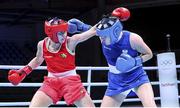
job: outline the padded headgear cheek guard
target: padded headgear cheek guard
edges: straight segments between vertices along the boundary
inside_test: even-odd
[[[45,26],[44,30],[45,28],[45,32],[48,37],[50,37],[50,38],[53,42],[58,43],[59,42],[57,34],[59,32],[67,32],[68,28],[68,26],[67,22],[66,22],[63,20],[55,18],[53,18],[53,19],[49,21],[45,21],[44,28]],[[52,24],[54,20],[55,22],[56,20],[57,24]]]
[[[97,26],[96,32],[98,36],[103,37],[110,37],[111,43],[112,44],[116,43],[117,42],[121,32],[122,32],[123,27],[121,23],[118,18],[112,17],[108,17],[110,18],[103,18],[99,23]]]

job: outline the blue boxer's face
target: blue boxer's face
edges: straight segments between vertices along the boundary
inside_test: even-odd
[[[109,36],[105,36],[107,37],[100,37],[102,43],[104,43],[106,45],[110,45],[111,44],[111,40]]]

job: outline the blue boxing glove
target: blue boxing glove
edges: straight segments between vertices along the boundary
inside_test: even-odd
[[[134,58],[127,54],[128,53],[123,53],[120,55],[121,56],[117,58],[116,65],[116,69],[123,73],[126,73],[131,71],[135,69],[140,66],[142,66],[142,58],[139,56],[138,56]]]
[[[72,34],[82,32],[84,32],[90,29],[92,27],[89,25],[84,23],[77,19],[73,18],[72,20],[71,18],[68,22],[68,33]]]

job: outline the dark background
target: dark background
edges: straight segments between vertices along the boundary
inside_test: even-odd
[[[171,51],[175,52],[176,56],[176,61],[179,65],[180,53],[180,47],[179,43],[180,39],[179,22],[180,18],[179,14],[180,6],[180,0],[113,0],[0,0],[0,65],[25,65],[35,56],[37,43],[41,40],[46,37],[44,33],[44,22],[47,18],[56,16],[65,20],[68,20],[72,18],[77,18],[88,24],[93,25],[97,23],[101,18],[102,15],[112,12],[113,9],[123,6],[128,8],[131,12],[131,16],[129,20],[123,23],[125,29],[134,32],[138,34],[143,38],[146,43],[152,50],[154,55],[152,59],[145,63],[144,62],[144,66],[156,66],[156,54],[168,51],[167,40],[166,34],[170,34],[170,45]],[[107,66],[106,62],[101,50],[101,45],[98,37],[93,37],[87,41],[82,43],[77,46],[76,53],[76,66]],[[13,88],[13,91],[19,96],[12,94],[12,88],[0,88],[0,101],[22,101],[22,99],[26,99],[26,101],[30,101],[33,95],[38,88],[31,89],[27,88],[21,88],[23,90],[19,90],[20,88]],[[43,82],[43,76],[47,74],[43,71],[39,73],[34,72],[23,81],[25,82]],[[103,71],[102,74],[98,74],[92,75],[93,81],[98,82],[103,81],[107,81],[107,76]],[[1,70],[0,75],[0,82],[7,82],[7,74],[8,70]],[[148,74],[151,81],[158,81],[158,78],[156,72],[151,73],[149,72]],[[100,88],[97,90],[103,91],[101,95],[94,95],[91,97],[95,99],[99,98],[101,99],[105,88]],[[159,96],[158,86],[153,88],[155,92],[155,95]],[[82,81],[86,81],[82,71],[78,73],[82,76]],[[94,90],[97,88],[94,88],[93,92],[99,92]],[[5,93],[8,95],[3,95]],[[179,73],[178,78],[179,80]]]

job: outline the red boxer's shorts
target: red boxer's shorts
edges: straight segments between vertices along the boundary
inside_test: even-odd
[[[85,96],[86,92],[86,89],[84,88],[79,75],[72,75],[74,76],[69,76],[61,78],[55,77],[46,77],[45,75],[44,79],[43,84],[40,88],[39,90],[44,92],[46,94],[52,99],[54,104],[55,104],[64,97],[65,102],[66,100],[67,105],[74,104],[74,102],[80,99]]]

